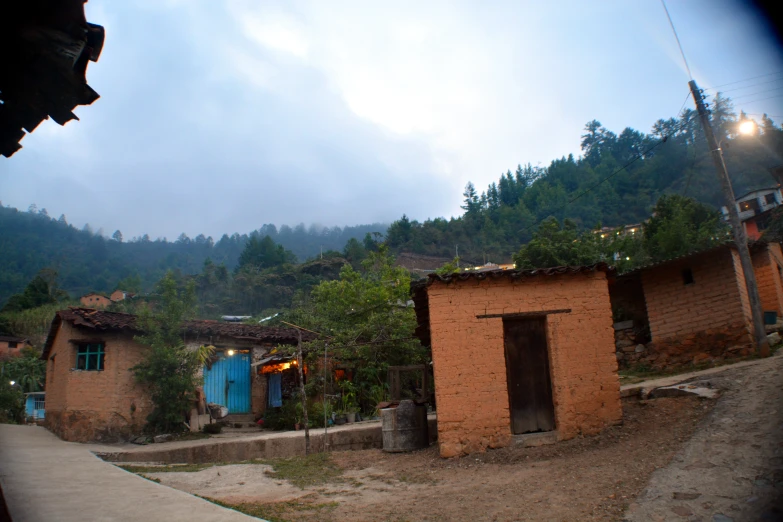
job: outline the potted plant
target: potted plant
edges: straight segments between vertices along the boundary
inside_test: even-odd
[[[356,389],[352,382],[346,380],[340,381],[341,395],[341,408],[345,415],[347,423],[351,423],[355,422],[356,413],[358,410],[358,406],[356,398]]]

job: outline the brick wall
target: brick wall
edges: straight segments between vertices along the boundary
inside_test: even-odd
[[[783,291],[778,263],[783,264],[783,256],[780,251],[780,245],[776,243],[771,243],[765,248],[753,251],[752,256],[753,265],[763,311],[776,311],[779,318],[783,316]]]
[[[112,441],[125,439],[142,430],[152,405],[143,387],[136,383],[130,368],[142,360],[145,347],[133,341],[131,336],[79,329],[63,321],[55,338],[47,363],[46,388],[47,392],[46,411],[46,426],[63,439],[71,441]],[[104,371],[89,371],[75,370],[77,346],[68,341],[72,339],[101,339],[105,344]]]
[[[571,308],[571,313],[547,315],[547,333],[556,427],[559,439],[568,439],[581,434],[594,434],[607,425],[619,422],[622,416],[615,354],[611,311],[606,278],[603,272],[539,277],[515,282],[507,279],[444,283],[435,281],[428,289],[435,389],[438,408],[438,436],[441,456],[448,457],[505,446],[512,443],[502,318],[476,319],[476,315],[554,310]]]
[[[676,366],[749,353],[751,338],[750,309],[739,260],[735,251],[727,248],[641,271],[652,341],[645,356],[646,362],[657,368]],[[683,278],[683,272],[690,268],[694,282],[686,285]]]

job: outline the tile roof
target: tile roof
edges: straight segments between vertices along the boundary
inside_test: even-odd
[[[679,261],[709,253],[714,253],[722,250],[735,248],[733,240],[727,240],[722,242],[681,255],[649,263],[635,268],[622,273],[622,276],[639,273],[643,270],[654,268]],[[748,241],[748,246],[751,252],[765,249],[768,241],[761,239],[754,241]]]
[[[142,332],[137,323],[137,316],[131,314],[93,309],[89,308],[72,307],[57,312],[52,322],[41,358],[47,358],[57,332],[62,321],[66,321],[77,327],[101,331],[120,331],[135,335]],[[296,329],[291,328],[250,325],[238,323],[225,323],[207,320],[195,320],[184,323],[183,328],[184,333],[209,336],[220,336],[240,340],[245,340],[272,343],[295,344],[298,338]],[[310,341],[315,339],[316,335],[302,330],[302,341]]]
[[[433,273],[428,275],[426,282],[427,287],[435,281],[450,283],[456,281],[464,281],[472,279],[480,280],[487,279],[496,279],[507,278],[512,280],[516,280],[546,276],[554,276],[559,275],[601,271],[611,275],[615,273],[615,268],[605,263],[601,262],[596,264],[583,266],[565,266],[545,268],[510,270],[499,269],[487,270],[476,270],[466,271],[445,275],[441,275]]]

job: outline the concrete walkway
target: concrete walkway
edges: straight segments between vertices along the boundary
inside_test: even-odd
[[[653,390],[657,388],[676,385],[693,379],[700,378],[722,373],[728,370],[753,366],[764,364],[767,359],[756,359],[752,360],[718,366],[698,371],[684,373],[658,378],[621,386],[621,395],[623,398],[637,396],[644,398]],[[780,352],[777,356],[781,356]]]
[[[711,413],[704,418],[695,434],[668,466],[655,471],[646,489],[629,508],[625,520],[635,522],[680,520],[713,522],[768,521],[783,521],[783,390],[783,356],[779,353],[775,356],[748,364],[727,366],[709,374],[711,383],[724,392]]]
[[[0,425],[0,484],[13,522],[59,521],[63,522],[157,520],[197,522],[242,522],[260,520],[216,505],[184,492],[160,485],[104,462],[94,455],[83,445],[63,442],[42,427],[32,426]]]

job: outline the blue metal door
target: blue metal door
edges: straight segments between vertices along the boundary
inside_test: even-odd
[[[250,397],[250,354],[236,353],[230,356],[221,353],[218,360],[213,363],[210,369],[204,368],[205,384],[204,388],[207,402],[220,404],[226,406],[231,414],[249,413],[251,408]]]

